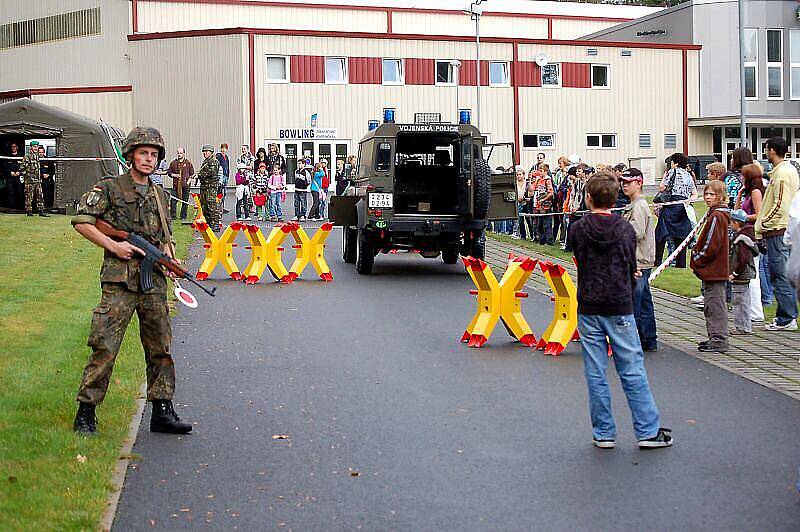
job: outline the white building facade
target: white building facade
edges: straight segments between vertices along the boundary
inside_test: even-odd
[[[169,152],[182,145],[196,159],[203,143],[229,143],[234,154],[242,143],[258,146],[277,141],[292,167],[297,156],[335,160],[355,152],[369,120],[380,119],[385,108],[394,108],[397,122],[456,121],[459,109],[466,109],[490,142],[515,142],[518,161],[529,167],[541,150],[553,166],[558,155],[574,153],[591,162],[661,161],[673,151],[689,151],[688,122],[699,113],[698,45],[588,41],[577,38],[654,12],[653,8],[519,0],[489,0],[480,19],[480,72],[477,76],[475,22],[460,10],[469,8],[468,1],[444,0],[440,2],[386,1],[379,7],[360,0],[343,0],[339,3],[241,0],[74,0],[66,11],[62,1],[42,0],[18,10],[19,2],[0,0],[0,101],[26,96],[127,129],[138,124],[158,127],[167,138]]]

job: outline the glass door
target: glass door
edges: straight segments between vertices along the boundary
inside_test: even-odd
[[[297,156],[298,158],[297,147],[298,147],[296,143],[286,143],[281,149],[286,161],[286,170],[287,174],[286,177],[287,185],[293,185],[295,172],[297,168]]]

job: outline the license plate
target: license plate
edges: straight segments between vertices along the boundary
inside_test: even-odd
[[[368,204],[369,208],[389,208],[389,209],[393,207],[393,195],[389,193],[373,193],[369,195]]]

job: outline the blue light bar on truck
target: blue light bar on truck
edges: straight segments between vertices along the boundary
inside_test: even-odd
[[[468,109],[461,109],[459,112],[459,124],[470,124],[471,120],[471,111]]]
[[[384,115],[383,117],[384,123],[394,123],[395,121],[395,109],[391,108],[385,108],[384,111]]]
[[[371,131],[377,129],[377,126],[378,128],[380,122],[377,120],[370,120],[368,123],[368,131]]]

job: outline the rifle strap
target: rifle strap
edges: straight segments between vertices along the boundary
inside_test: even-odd
[[[172,255],[173,258],[177,258],[175,254],[174,242],[167,221],[165,209],[161,199],[160,192],[156,187],[158,187],[151,182],[151,187],[152,187],[156,202],[163,231],[167,240],[168,249]]]

